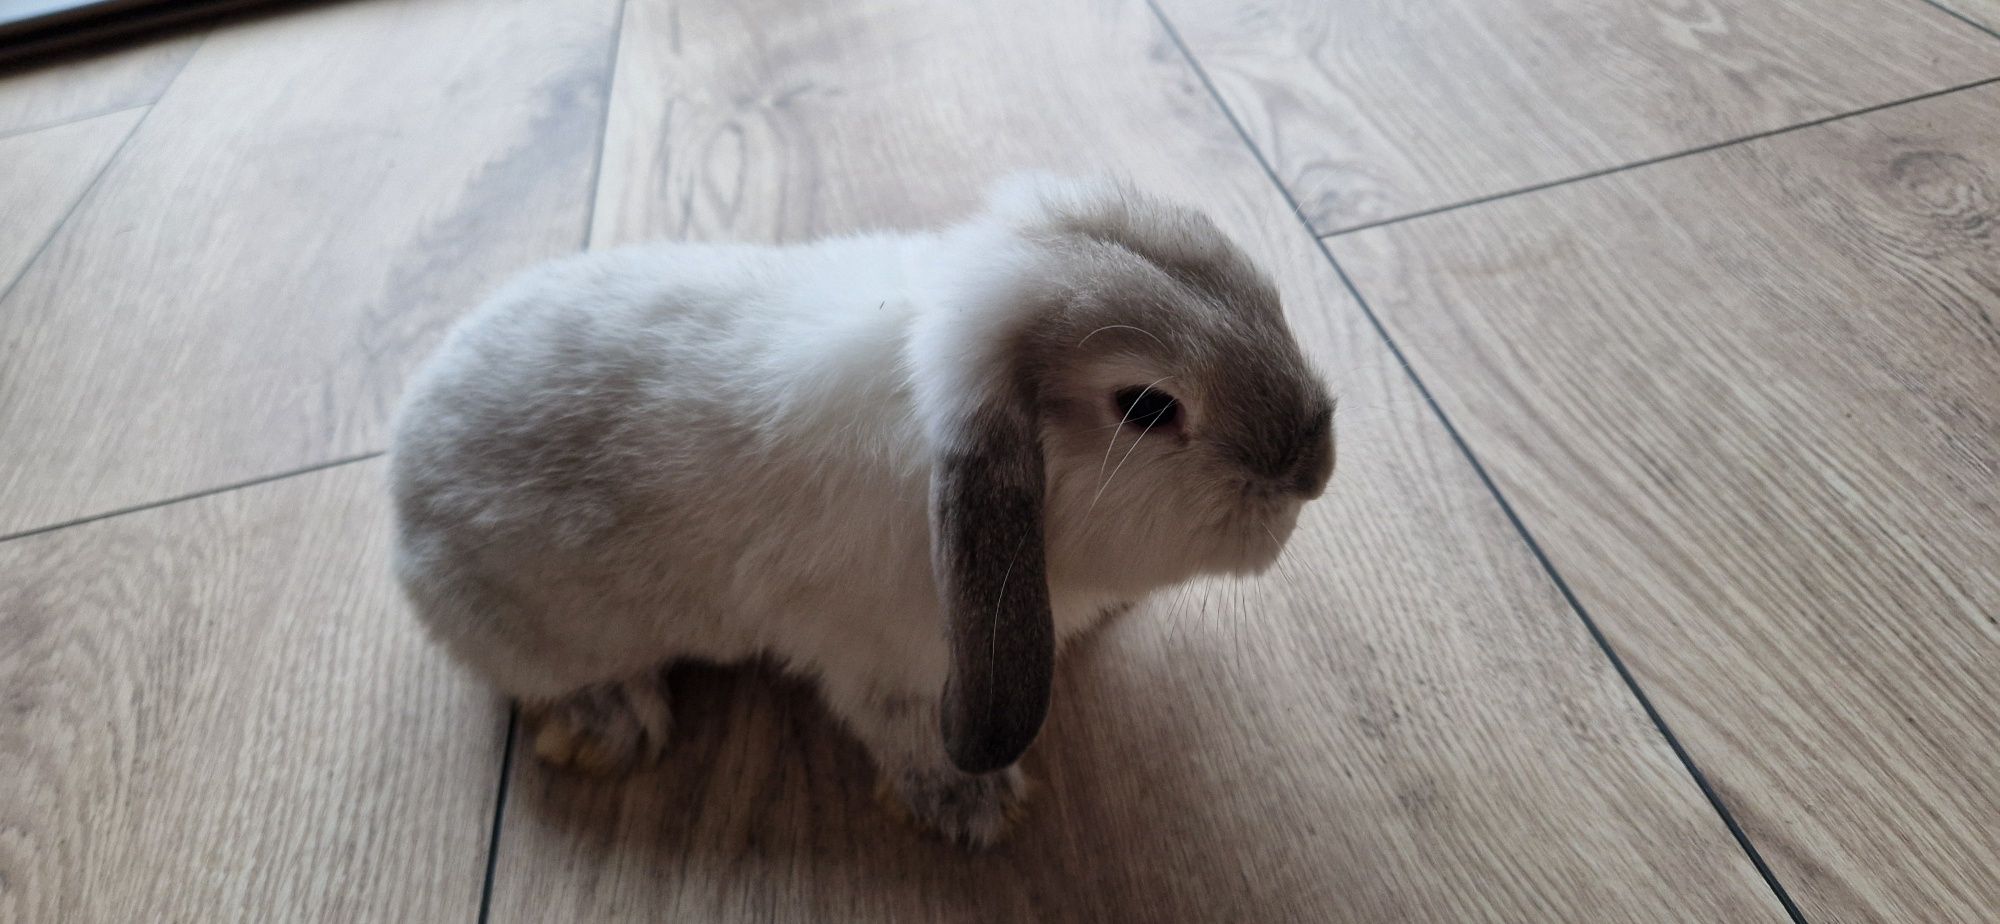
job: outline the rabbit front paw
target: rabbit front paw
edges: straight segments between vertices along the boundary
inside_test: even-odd
[[[979,849],[995,845],[1022,815],[1029,788],[1027,779],[1017,766],[990,773],[970,776],[954,769],[907,769],[884,775],[881,793],[885,802],[911,822],[964,848]]]

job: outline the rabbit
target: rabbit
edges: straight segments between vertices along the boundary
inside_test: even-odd
[[[851,236],[791,246],[661,244],[575,256],[525,273],[457,326],[412,380],[397,418],[389,472],[397,529],[393,567],[421,623],[456,660],[518,703],[534,753],[555,766],[614,773],[659,758],[672,728],[664,672],[673,661],[768,659],[815,682],[827,707],[869,750],[885,792],[923,826],[969,848],[994,844],[1023,804],[1027,784],[1016,764],[1048,714],[1056,650],[1107,614],[1196,575],[1259,574],[1275,562],[1307,502],[1323,494],[1335,466],[1332,399],[1287,326],[1275,287],[1207,217],[1115,181],[1025,174],[996,185],[975,216],[939,231]]]

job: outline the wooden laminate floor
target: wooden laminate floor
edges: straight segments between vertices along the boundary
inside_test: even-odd
[[[2000,920],[2000,34],[1993,0],[1323,2],[1183,0],[351,0],[317,4],[0,74],[0,922],[257,921],[692,921],[1985,922]],[[798,684],[755,670],[689,669],[676,678],[678,736],[664,765],[620,782],[562,778],[511,752],[508,709],[424,643],[388,576],[381,449],[405,377],[461,311],[525,263],[652,238],[769,241],[950,220],[1001,172],[1116,170],[1206,209],[1273,272],[1302,340],[1342,394],[1342,469],[1272,576],[1162,594],[1062,665],[1051,723],[1026,763],[1040,785],[1025,824],[997,851],[965,856],[916,837],[875,806],[867,760]]]

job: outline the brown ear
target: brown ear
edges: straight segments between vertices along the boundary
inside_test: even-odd
[[[1054,637],[1044,553],[1043,520],[1044,471],[1038,428],[1027,401],[983,405],[956,425],[934,468],[932,491],[933,559],[949,633],[950,661],[940,717],[945,746],[954,765],[966,773],[986,773],[1012,765],[1033,741],[1047,714],[1053,677]]]

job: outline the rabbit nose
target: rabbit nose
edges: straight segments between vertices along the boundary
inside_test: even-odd
[[[1337,459],[1337,452],[1330,425],[1321,438],[1305,448],[1295,465],[1289,487],[1291,492],[1312,501],[1322,495],[1333,473]]]

